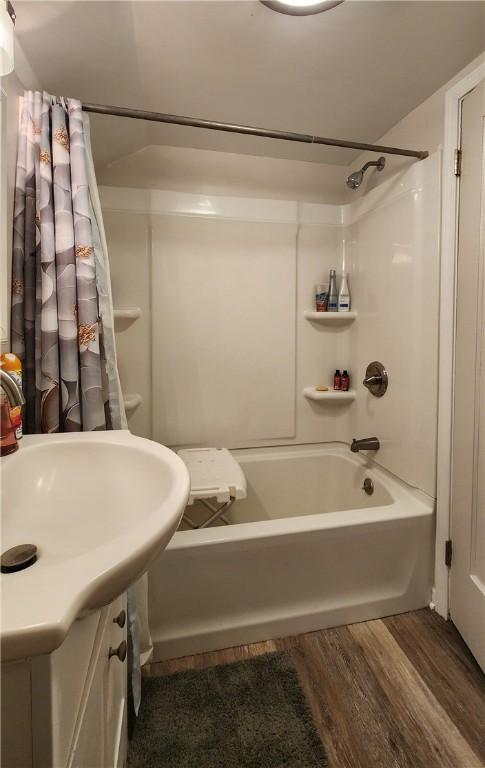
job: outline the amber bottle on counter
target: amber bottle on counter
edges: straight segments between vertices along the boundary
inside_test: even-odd
[[[0,456],[4,456],[14,452],[18,449],[18,444],[15,432],[15,428],[12,423],[10,403],[6,395],[2,392],[0,392]]]
[[[8,352],[0,355],[0,366],[12,377],[22,391],[22,365],[20,360],[14,353]],[[13,406],[10,413],[12,423],[15,430],[15,435],[18,441],[23,436],[22,424],[22,406]]]

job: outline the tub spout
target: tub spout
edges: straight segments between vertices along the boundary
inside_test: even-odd
[[[358,452],[364,450],[372,450],[377,451],[380,447],[380,443],[378,437],[371,437],[357,440],[354,438],[350,447],[352,452]]]

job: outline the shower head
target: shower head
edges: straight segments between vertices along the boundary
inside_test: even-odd
[[[354,172],[348,176],[346,183],[348,187],[354,190],[358,188],[361,184],[363,180],[365,171],[372,166],[376,167],[378,171],[382,171],[385,166],[386,161],[385,157],[381,157],[376,161],[369,161],[363,166],[361,170]]]
[[[364,170],[360,170],[354,172],[348,176],[346,183],[348,187],[354,190],[358,188],[361,184],[363,180],[364,174]]]

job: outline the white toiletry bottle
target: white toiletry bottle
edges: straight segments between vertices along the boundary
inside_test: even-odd
[[[342,275],[340,287],[338,297],[338,312],[346,312],[350,311],[350,294],[348,281],[348,277],[347,273],[343,273]]]
[[[338,311],[338,296],[336,282],[336,273],[334,269],[331,269],[329,278],[328,301],[328,311]]]

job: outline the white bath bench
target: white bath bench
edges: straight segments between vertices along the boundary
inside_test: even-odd
[[[187,505],[191,505],[198,500],[210,513],[209,517],[202,523],[197,525],[185,511],[183,519],[192,529],[205,528],[220,520],[226,525],[230,523],[225,514],[236,500],[246,498],[246,480],[240,465],[226,448],[211,448],[180,449],[177,453],[187,466],[190,477],[190,493]],[[220,506],[216,506],[208,500],[213,498]]]

